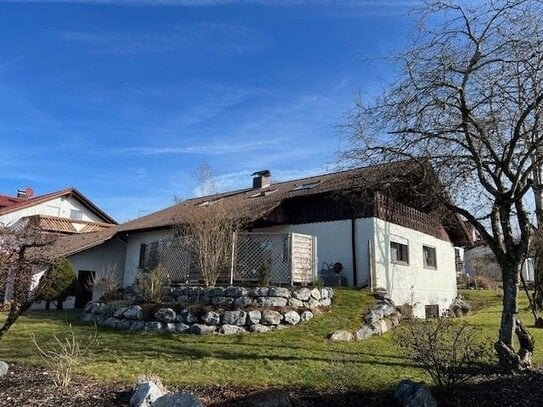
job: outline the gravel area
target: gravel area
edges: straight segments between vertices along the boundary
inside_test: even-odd
[[[91,407],[128,406],[133,389],[131,386],[103,383],[76,374],[68,388],[53,387],[49,374],[39,366],[11,365],[9,373],[0,380],[0,406],[79,407]],[[372,393],[359,391],[343,392],[320,391],[304,389],[252,388],[254,389],[219,386],[209,386],[204,388],[168,389],[173,391],[180,390],[193,391],[208,407],[247,406],[256,406],[255,402],[278,397],[288,398],[293,407],[326,406],[397,406],[391,392]],[[537,369],[527,374],[482,376],[467,384],[457,387],[453,395],[438,395],[438,405],[447,407],[451,406],[539,406],[543,397],[543,369]]]

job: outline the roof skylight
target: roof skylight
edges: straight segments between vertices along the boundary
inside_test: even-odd
[[[313,188],[321,182],[320,179],[319,181],[307,183],[305,183],[294,188],[293,191],[308,190]]]

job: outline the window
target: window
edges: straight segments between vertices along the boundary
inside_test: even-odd
[[[293,191],[307,190],[313,188],[321,182],[320,179],[319,181],[307,183],[305,183],[294,188]]]
[[[424,268],[438,269],[437,268],[437,260],[436,251],[435,247],[423,246],[423,264]]]
[[[139,267],[144,268],[151,269],[157,266],[159,262],[159,249],[160,241],[155,241],[145,244],[140,245]]]
[[[409,264],[409,252],[408,245],[397,242],[392,241],[390,242],[391,258],[391,262],[396,263],[405,264]]]
[[[74,220],[82,220],[82,211],[74,209],[71,209],[70,212],[70,218]]]

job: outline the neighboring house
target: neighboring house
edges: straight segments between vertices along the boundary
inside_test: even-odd
[[[215,205],[248,218],[248,232],[282,233],[291,232],[311,235],[317,237],[319,265],[341,263],[340,274],[349,286],[366,286],[373,290],[385,289],[398,305],[411,305],[416,316],[439,313],[449,306],[456,296],[456,270],[455,247],[471,245],[470,236],[461,220],[452,213],[442,220],[432,215],[435,208],[432,200],[425,196],[424,186],[417,192],[414,185],[406,185],[405,179],[413,180],[414,168],[405,162],[339,172],[284,182],[272,183],[269,171],[255,172],[252,187],[246,189],[186,200],[176,205],[118,226],[114,233],[103,232],[93,233],[87,241],[78,243],[79,237],[60,239],[55,249],[58,255],[68,255],[75,268],[81,272],[97,272],[101,268],[114,266],[124,287],[133,284],[149,251],[157,251],[161,244],[174,236],[174,229],[206,207]]]
[[[14,229],[17,229],[29,224],[35,226],[43,233],[54,235],[77,235],[100,231],[109,231],[118,223],[76,189],[70,188],[42,195],[35,196],[32,189],[28,188],[23,190],[18,190],[16,196],[0,195],[0,225]],[[0,287],[0,301],[8,301],[11,295],[12,284],[8,281],[5,287]],[[43,272],[36,275],[37,280]]]
[[[488,245],[482,240],[476,240],[472,247],[471,247],[465,251],[465,263],[464,272],[467,276],[472,277],[478,275],[486,277],[493,281],[498,282],[502,281],[501,269],[494,254]],[[529,257],[523,262],[522,275],[526,283],[534,283],[535,277],[534,259]]]
[[[62,234],[88,233],[108,228],[118,223],[98,207],[86,197],[74,188],[70,188],[44,195],[34,196],[32,189],[28,188],[24,190],[19,190],[16,196],[0,195],[0,225],[15,228],[19,227],[29,222],[38,227],[44,232]]]

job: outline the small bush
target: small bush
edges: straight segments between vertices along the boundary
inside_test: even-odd
[[[58,259],[53,263],[52,268],[44,277],[42,284],[43,286],[40,299],[47,301],[56,301],[63,302],[68,296],[75,295],[78,288],[77,279],[72,264],[65,258],[63,257]]]
[[[87,357],[90,355],[92,348],[97,344],[97,336],[96,332],[85,339],[76,336],[70,324],[69,335],[61,338],[56,334],[53,334],[54,341],[52,345],[45,347],[39,344],[33,334],[31,336],[32,341],[40,356],[52,374],[53,382],[55,386],[67,387],[71,381],[73,369]]]
[[[91,280],[89,289],[94,290],[102,294],[100,300],[106,302],[124,299],[123,298],[123,292],[121,288],[121,280],[116,265],[108,265],[106,268],[99,271],[94,274],[92,280]]]
[[[435,320],[413,320],[405,322],[400,329],[395,331],[395,342],[407,352],[408,357],[421,366],[427,372],[438,389],[442,391],[448,392],[452,386],[465,381],[480,373],[491,360],[492,350],[490,342],[483,342],[476,339],[481,328],[469,325],[465,321],[457,322],[450,318],[442,318]]]
[[[138,277],[136,284],[137,290],[145,302],[152,303],[159,303],[163,301],[168,291],[170,284],[166,269],[162,264],[159,264],[151,270],[143,270]]]

